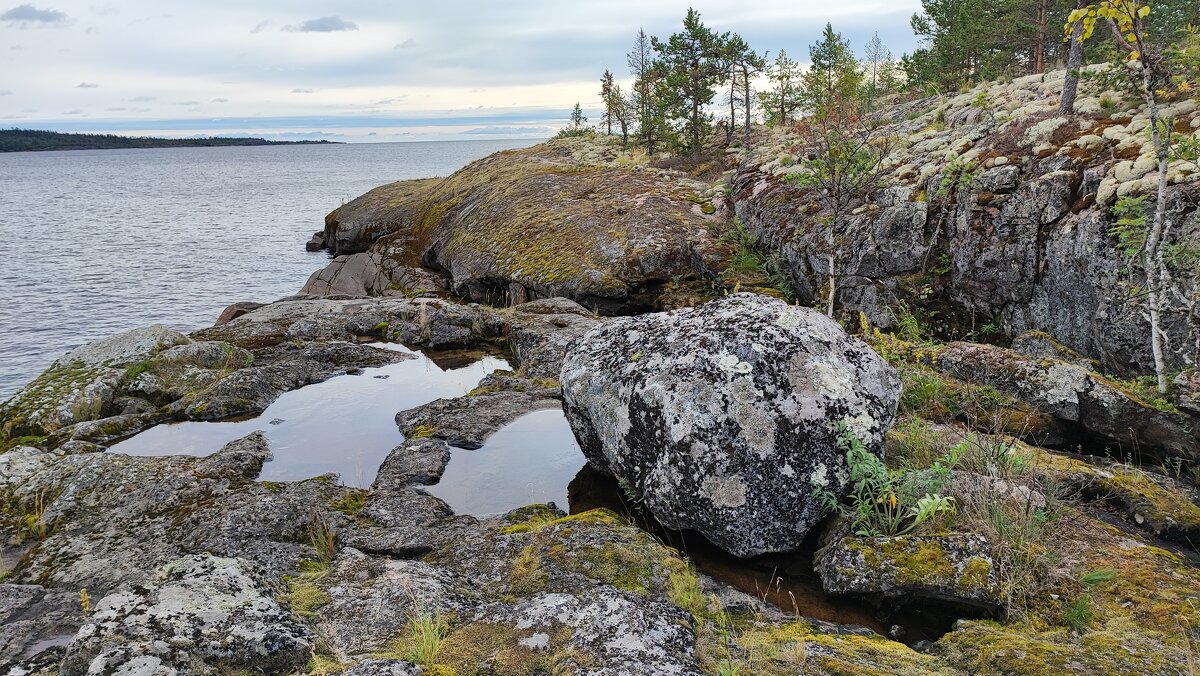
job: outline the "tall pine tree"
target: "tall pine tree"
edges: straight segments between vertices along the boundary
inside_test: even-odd
[[[820,115],[833,104],[858,98],[863,77],[849,43],[827,23],[820,41],[809,47],[811,66],[803,78],[803,102],[806,109],[814,115]]]
[[[682,31],[674,34],[665,42],[655,38],[651,39],[664,75],[666,90],[671,96],[672,117],[680,121],[684,137],[684,146],[694,159],[699,158],[711,124],[711,116],[706,109],[715,96],[714,89],[724,75],[722,64],[723,45],[729,34],[719,36],[704,25],[698,12],[689,8]]]

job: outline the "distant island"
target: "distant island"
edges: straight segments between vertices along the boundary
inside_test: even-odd
[[[0,152],[71,150],[161,148],[180,147],[243,146],[291,145],[296,144],[335,144],[340,142],[323,140],[277,141],[247,137],[213,137],[172,139],[148,137],[130,137],[106,134],[63,133],[40,130],[13,129],[0,129]]]

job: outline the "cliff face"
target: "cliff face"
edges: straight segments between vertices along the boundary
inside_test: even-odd
[[[888,122],[877,134],[892,144],[880,190],[860,203],[843,231],[864,233],[857,237],[843,237],[835,246],[845,276],[839,280],[838,306],[847,313],[864,312],[873,323],[887,328],[894,323],[893,309],[900,303],[937,310],[963,337],[988,323],[1013,336],[1029,330],[1045,331],[1075,350],[1098,359],[1114,373],[1151,369],[1148,323],[1141,308],[1124,300],[1137,293],[1137,275],[1110,232],[1116,221],[1111,210],[1118,197],[1153,194],[1158,176],[1144,108],[1101,112],[1098,98],[1081,97],[1075,115],[1060,118],[1056,111],[1063,71],[984,86],[945,101],[932,98],[894,107],[882,113]],[[734,211],[766,247],[777,250],[803,303],[822,297],[827,272],[824,236],[813,194],[785,178],[802,170],[803,138],[791,130],[777,132],[743,163],[731,182]],[[1200,168],[1176,160],[1169,167],[1170,244],[1200,244]],[[1166,321],[1173,367],[1184,365],[1195,342],[1185,315],[1172,314]],[[1164,114],[1174,116],[1176,133],[1196,134],[1200,126],[1195,99],[1165,105]],[[1152,196],[1147,202],[1147,217],[1153,217]]]
[[[365,292],[379,294],[412,292],[408,271],[422,266],[446,274],[452,292],[470,300],[500,304],[561,295],[608,313],[649,308],[655,290],[674,278],[708,274],[720,260],[716,238],[708,229],[723,221],[704,194],[710,186],[617,157],[619,147],[603,140],[574,139],[499,153],[477,161],[445,179],[401,182],[377,188],[331,213],[326,222],[324,245],[337,255],[368,256],[370,260],[339,259],[333,266],[364,269]],[[315,274],[305,292],[330,293],[335,269]]]

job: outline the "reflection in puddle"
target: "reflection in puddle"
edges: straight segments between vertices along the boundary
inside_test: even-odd
[[[428,492],[447,502],[456,513],[480,516],[500,514],[530,504],[553,502],[565,511],[568,505],[567,486],[586,462],[561,409],[551,409],[526,414],[496,432],[477,450],[452,449],[451,459],[440,481],[427,488]]]
[[[156,426],[111,447],[110,452],[144,456],[211,454],[227,443],[259,430],[269,439],[274,459],[265,465],[260,480],[286,481],[300,480],[336,471],[346,486],[368,487],[389,451],[404,441],[394,420],[396,413],[437,399],[463,396],[485,376],[495,370],[511,368],[506,360],[489,356],[462,367],[443,369],[428,357],[393,344],[376,346],[414,354],[417,358],[381,367],[364,369],[361,375],[343,375],[284,394],[259,416],[248,420],[229,422],[187,422]],[[463,361],[450,361],[455,367]]]

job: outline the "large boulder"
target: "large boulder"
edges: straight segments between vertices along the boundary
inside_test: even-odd
[[[895,371],[878,355],[823,314],[763,296],[741,293],[699,307],[610,321],[590,333],[567,354],[561,374],[564,410],[590,464],[616,477],[665,527],[696,530],[739,557],[794,549],[824,514],[818,496],[826,490],[842,496],[848,479],[845,455],[839,444],[842,428],[858,437],[870,450],[881,454],[884,435],[894,416],[901,386]]]

